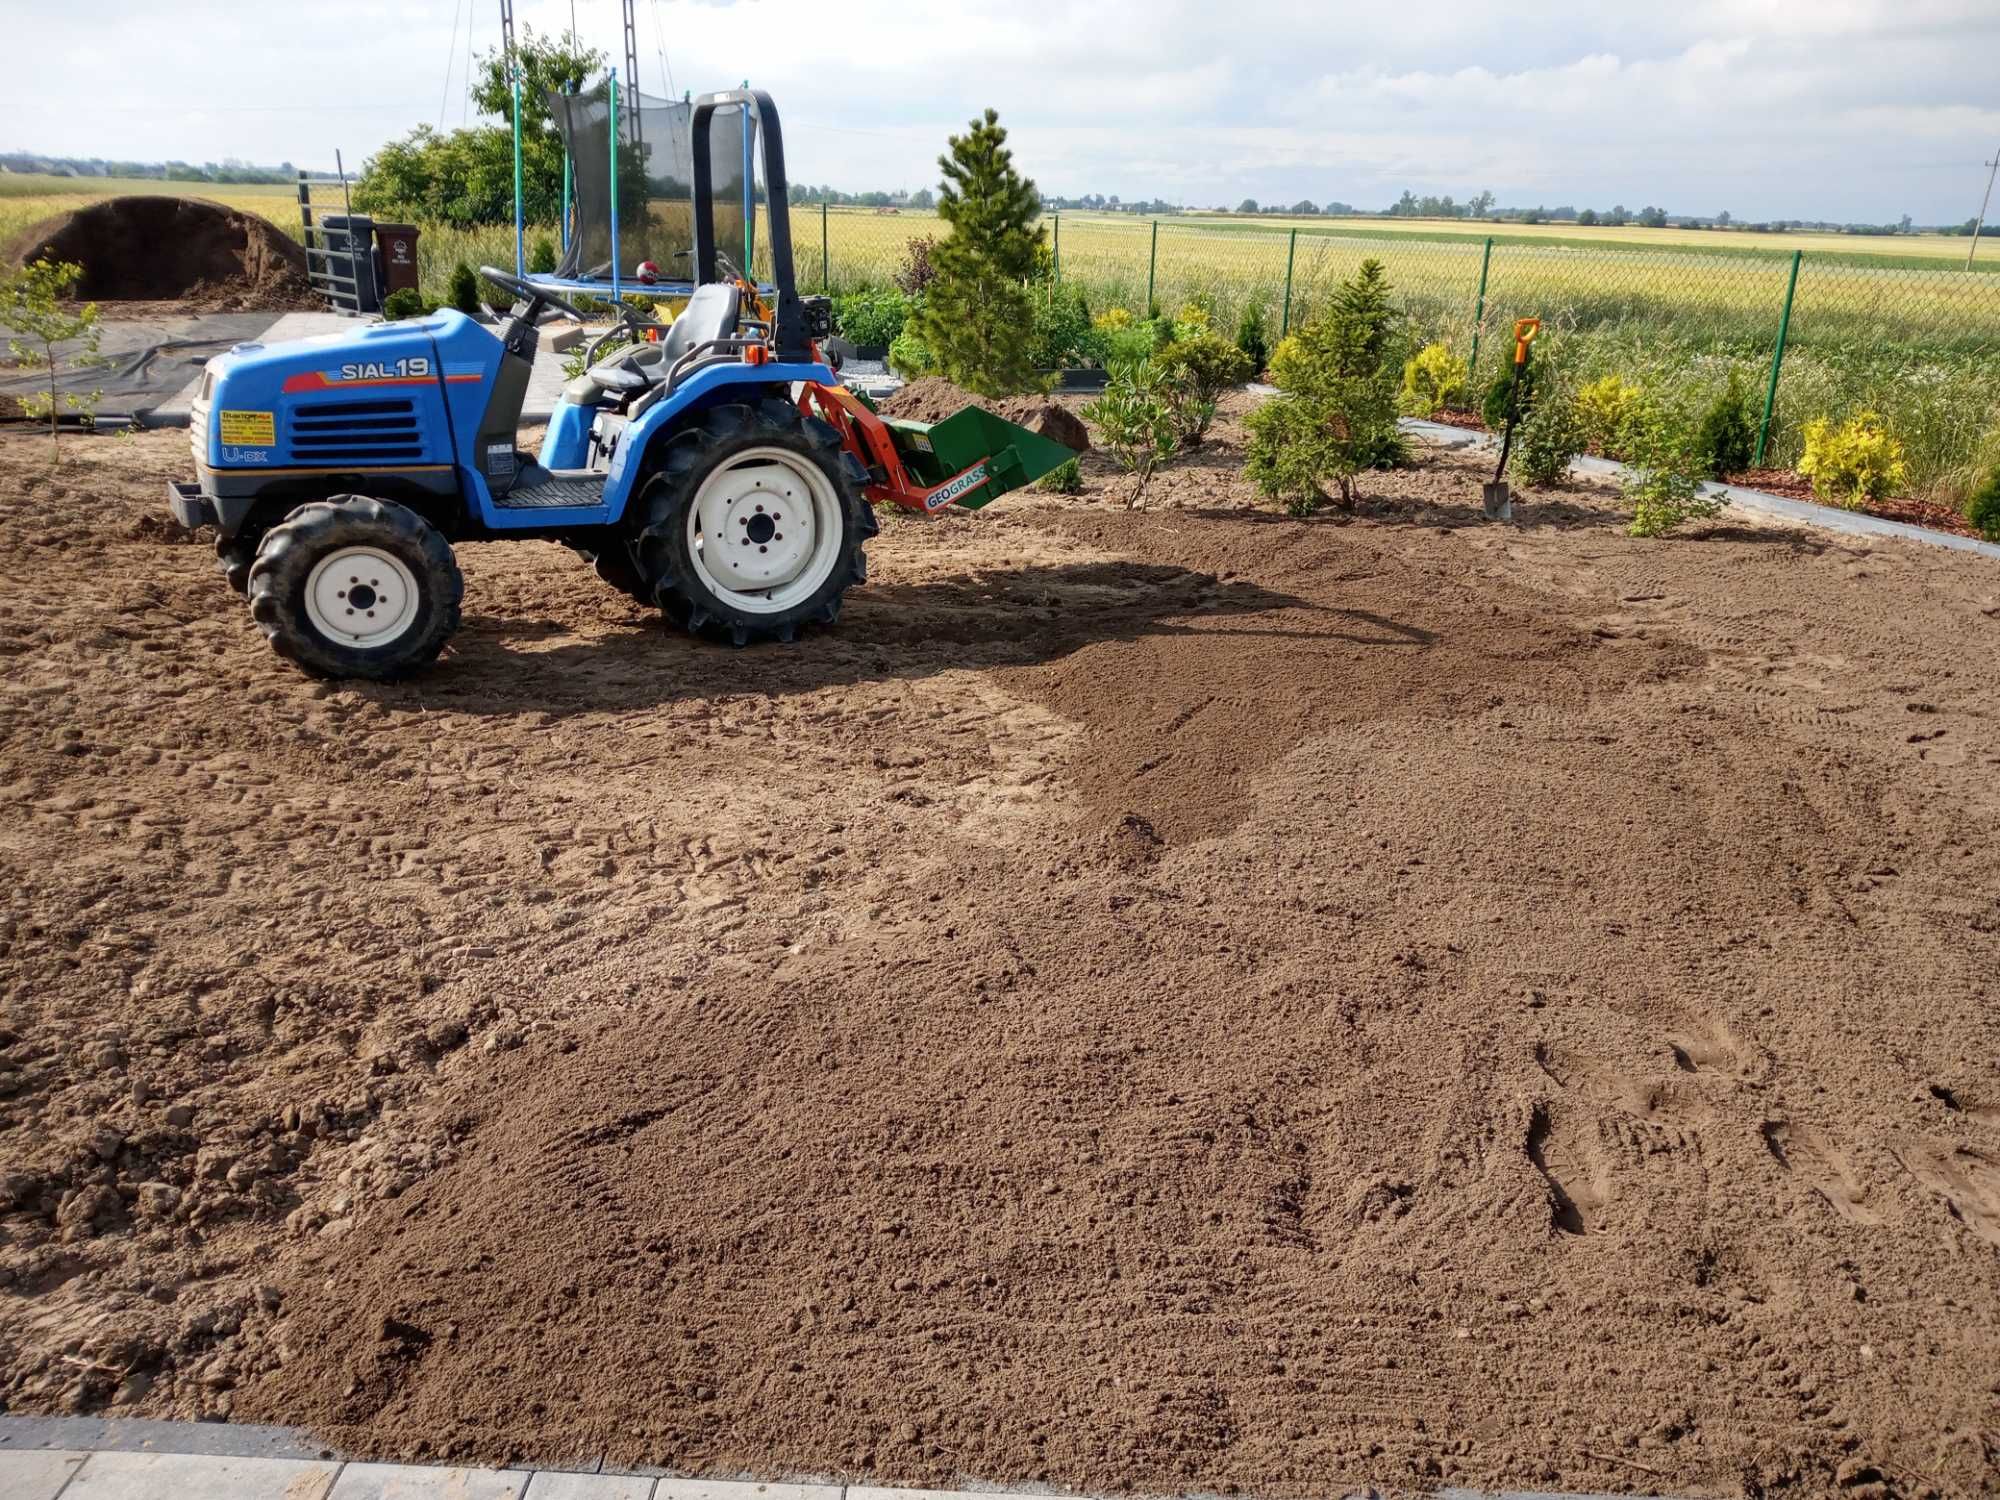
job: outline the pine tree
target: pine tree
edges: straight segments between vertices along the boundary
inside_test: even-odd
[[[948,379],[977,395],[1000,396],[1036,389],[1038,382],[1029,354],[1032,311],[1025,283],[1033,272],[1044,233],[1034,225],[1041,208],[1035,185],[1017,174],[995,111],[989,108],[963,135],[949,138],[949,153],[938,158],[943,175],[936,209],[952,230],[933,250],[934,277],[925,293],[916,331]]]

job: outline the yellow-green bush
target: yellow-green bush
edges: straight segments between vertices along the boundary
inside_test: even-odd
[[[1629,456],[1634,442],[1635,428],[1644,406],[1644,392],[1640,387],[1613,373],[1581,386],[1575,398],[1577,416],[1585,442],[1605,457],[1623,459]]]
[[[1100,332],[1113,333],[1128,327],[1134,322],[1133,314],[1125,307],[1115,306],[1093,318],[1093,327]]]
[[[1404,364],[1401,403],[1406,414],[1427,418],[1448,407],[1454,407],[1465,397],[1469,376],[1466,362],[1453,353],[1447,345],[1440,342],[1427,345]]]
[[[1871,499],[1885,498],[1907,484],[1908,469],[1902,444],[1888,431],[1879,414],[1864,411],[1838,425],[1823,416],[1808,423],[1805,432],[1805,450],[1797,471],[1811,481],[1814,493],[1822,499],[1852,509]]]

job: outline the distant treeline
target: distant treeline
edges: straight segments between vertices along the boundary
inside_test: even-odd
[[[289,160],[274,166],[260,166],[235,159],[199,164],[180,161],[148,162],[46,156],[32,153],[0,153],[0,171],[86,178],[125,178],[229,184],[293,182],[297,177],[297,170]]]

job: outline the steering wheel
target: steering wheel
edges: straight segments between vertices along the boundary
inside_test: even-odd
[[[481,265],[480,274],[494,284],[513,293],[528,303],[526,321],[533,323],[538,305],[546,306],[579,322],[585,321],[584,314],[570,303],[556,296],[545,287],[500,271],[493,267]]]

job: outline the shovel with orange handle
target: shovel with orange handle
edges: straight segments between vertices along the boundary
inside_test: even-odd
[[[1514,327],[1515,347],[1513,373],[1504,423],[1502,448],[1493,480],[1481,486],[1485,516],[1495,519],[1511,519],[1511,493],[1504,477],[1523,388],[1525,384],[1530,347],[1541,330],[1541,320],[1531,317],[1516,320]]]

